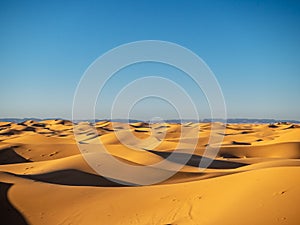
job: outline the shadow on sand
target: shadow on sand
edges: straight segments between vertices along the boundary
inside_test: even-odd
[[[0,165],[10,164],[21,163],[29,162],[31,161],[24,158],[15,152],[13,148],[8,148],[0,150]]]
[[[124,182],[120,182],[120,184],[118,180],[113,181],[99,175],[92,174],[88,173],[78,170],[73,169],[70,169],[66,170],[61,170],[43,174],[25,175],[14,175],[22,178],[29,179],[36,181],[62,185],[79,186],[87,186],[108,187],[124,187],[132,184],[125,185]]]
[[[150,150],[146,150],[148,151],[173,162],[182,164],[183,159],[186,159],[190,157],[190,158],[186,163],[186,165],[195,167],[199,167],[201,160],[204,162],[209,162],[212,160],[209,158],[205,157],[196,155],[192,155],[185,153],[180,153],[162,152]],[[208,168],[213,169],[232,169],[248,165],[248,164],[236,162],[232,162],[220,160],[213,160],[209,166],[208,167]],[[167,158],[171,155],[172,153],[172,158]]]
[[[28,224],[24,218],[21,213],[18,212],[15,208],[10,202],[8,198],[8,192],[9,188],[14,184],[0,182],[0,225],[26,225]]]

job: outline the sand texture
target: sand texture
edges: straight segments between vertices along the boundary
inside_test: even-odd
[[[119,177],[105,178],[94,171],[83,158],[73,135],[73,123],[65,120],[47,120],[39,122],[27,121],[22,123],[0,122],[0,225],[28,224],[63,225],[76,224],[91,225],[95,224],[106,225],[168,225],[182,225],[186,224],[197,225],[231,225],[240,224],[249,225],[300,224],[300,125],[287,123],[267,124],[215,124],[221,128],[226,125],[226,131],[215,134],[224,137],[220,150],[211,165],[205,171],[198,167],[206,148],[211,131],[212,123],[184,124],[199,130],[195,150],[186,164],[175,175],[157,184],[144,186],[129,186],[113,181]],[[81,142],[88,144],[99,138],[109,153],[122,162],[131,165],[143,166],[157,163],[167,158],[178,145],[180,139],[183,143],[178,158],[189,148],[189,137],[180,138],[181,124],[164,124],[158,127],[143,123],[128,124],[105,121],[95,123],[99,137],[84,129],[79,137]],[[129,131],[139,139],[144,139],[146,143],[133,149],[122,144],[115,133],[121,134],[125,131]],[[163,135],[158,146],[153,147],[153,140],[148,138],[154,130]],[[175,159],[168,161],[168,171],[177,168],[179,162]],[[79,123],[80,127],[84,128],[87,123]],[[164,173],[158,169],[153,172]],[[146,179],[149,174],[142,174]]]

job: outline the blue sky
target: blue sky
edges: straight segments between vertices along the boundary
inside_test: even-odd
[[[190,49],[202,58],[213,71],[222,88],[227,107],[228,117],[291,119],[300,120],[300,63],[300,3],[296,1],[232,1],[227,1],[47,1],[0,1],[0,106],[1,104],[0,117],[58,117],[71,118],[73,97],[78,83],[85,70],[94,60],[107,51],[119,45],[138,40],[161,40],[174,42]],[[156,100],[141,102],[133,111],[132,116],[144,119],[155,116],[174,117],[174,110]],[[110,82],[102,100],[97,106],[97,117],[108,117],[110,96],[125,84],[137,76],[132,71],[125,76],[117,76]],[[207,104],[200,91],[195,89],[189,79],[183,78],[182,86],[187,89],[197,105],[200,117],[207,117]],[[139,70],[145,72],[146,67],[141,66]],[[174,82],[181,82],[177,75]]]

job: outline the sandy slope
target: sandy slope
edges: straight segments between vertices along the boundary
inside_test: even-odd
[[[224,137],[221,148],[212,164],[204,171],[198,167],[201,160],[206,160],[203,154],[207,146],[212,124],[184,124],[199,130],[199,135],[193,140],[189,137],[181,137],[181,126],[177,124],[148,125],[144,123],[126,124],[103,121],[95,124],[95,128],[106,148],[115,158],[129,165],[139,166],[156,164],[169,156],[181,140],[180,149],[172,160],[167,159],[167,168],[154,168],[147,174],[138,174],[143,177],[170,172],[177,168],[181,158],[189,151],[191,142],[196,141],[196,148],[187,163],[174,176],[157,184],[148,186],[126,186],[98,175],[85,161],[80,153],[73,135],[73,126],[71,122],[62,120],[50,120],[38,122],[29,121],[19,124],[0,122],[0,224],[99,224],[103,225],[120,224],[228,224],[299,224],[300,190],[300,126],[295,124],[228,124],[224,134],[222,130],[223,124],[213,124],[218,129],[215,134]],[[76,126],[80,134],[80,142],[93,144],[99,137],[94,134],[87,123],[82,123]],[[134,149],[123,145],[118,138],[122,137],[128,144],[136,144]],[[91,156],[106,160],[101,154],[89,153]],[[128,131],[138,140],[130,139]],[[151,137],[154,131],[158,138]],[[119,176],[109,178],[119,180]],[[219,143],[211,143],[212,147]]]

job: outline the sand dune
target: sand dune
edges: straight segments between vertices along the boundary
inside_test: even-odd
[[[146,186],[124,185],[128,180],[120,180],[119,176],[104,177],[95,172],[84,159],[79,150],[73,134],[73,123],[65,120],[47,120],[38,122],[30,120],[22,123],[0,122],[0,224],[99,224],[103,225],[128,224],[157,224],[162,225],[205,224],[299,224],[300,218],[298,211],[300,204],[300,125],[285,123],[269,124],[213,124],[216,131],[213,135],[223,137],[222,143],[212,143],[208,146],[212,123],[188,123],[183,125],[199,131],[198,137],[181,137],[182,132],[180,124],[150,124],[141,122],[129,124],[105,121],[97,122],[92,130],[89,123],[82,122],[74,126],[80,142],[84,145],[91,145],[101,141],[109,153],[121,162],[138,167],[159,164],[162,160],[166,160],[166,168],[152,168],[149,173],[176,172],[173,176],[157,184]],[[213,147],[220,144],[222,144],[217,156],[206,170],[199,168],[200,161],[210,160],[204,153],[207,147]],[[90,157],[106,160],[104,155],[91,152]],[[195,152],[190,152],[191,142],[196,142]],[[185,166],[181,164],[184,157],[189,157]],[[122,140],[136,147],[125,146]],[[180,141],[180,148],[173,153]],[[151,174],[140,174],[146,178]],[[136,139],[130,139],[132,134]]]

